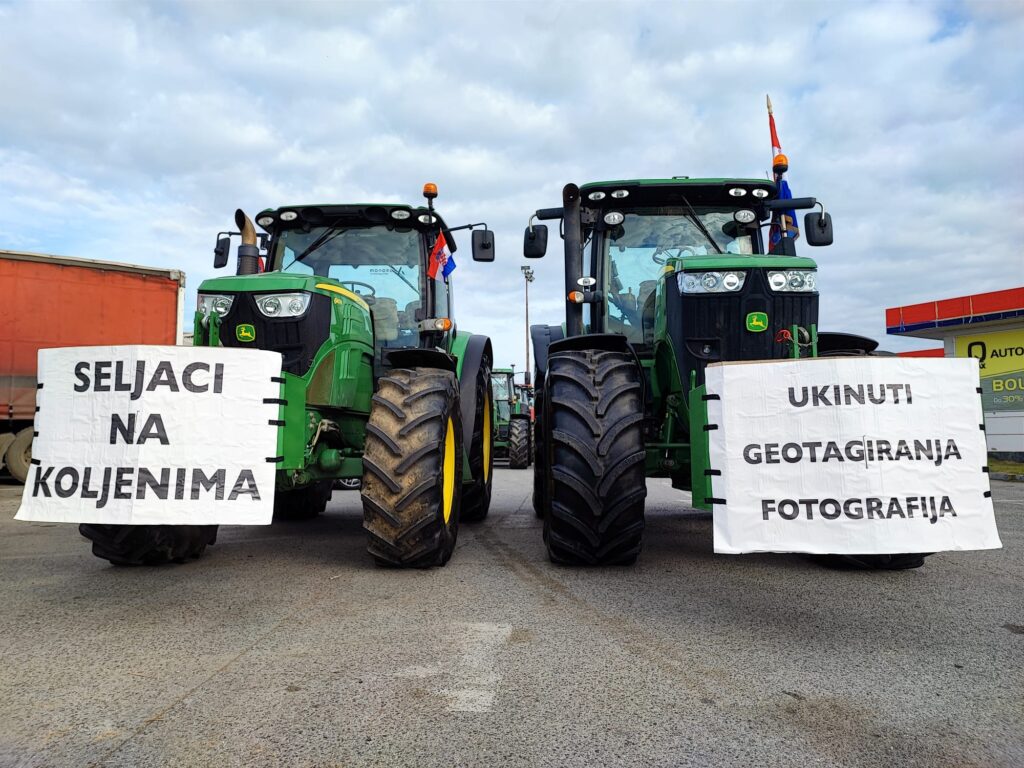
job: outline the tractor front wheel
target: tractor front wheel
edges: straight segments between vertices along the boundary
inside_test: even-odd
[[[512,418],[509,427],[509,467],[513,469],[523,469],[529,466],[530,460],[530,422],[525,418]]]
[[[643,434],[643,377],[632,356],[627,353],[587,350],[552,354],[547,372],[547,416],[551,419],[544,438],[551,441],[546,454],[551,458],[544,479],[544,536],[550,559],[557,563],[577,565],[632,564],[641,550],[644,525],[645,477],[645,452]]]
[[[368,550],[377,563],[384,566],[422,568],[447,564],[455,546],[461,509],[462,487],[462,429],[458,381],[453,373],[435,368],[395,369],[379,379],[378,390],[373,396],[363,459],[363,479],[361,495],[365,528],[369,538]]]
[[[182,562],[199,557],[207,546],[215,543],[218,526],[131,525],[81,524],[79,528],[81,534],[92,542],[92,551],[95,556],[120,566],[158,565],[171,562]]]
[[[301,520],[315,518],[325,511],[327,503],[331,497],[333,485],[333,480],[326,480],[316,482],[303,488],[285,491],[278,491],[275,496],[273,516],[275,520]]]

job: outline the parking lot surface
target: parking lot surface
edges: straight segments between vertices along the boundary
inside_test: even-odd
[[[317,520],[248,528],[222,528],[217,544],[196,562],[156,568],[118,569],[94,557],[74,526],[13,522],[21,488],[0,484],[0,766],[480,766],[709,766],[1020,766],[1024,760],[1024,484],[993,482],[1002,551],[935,554],[921,570],[883,573],[827,570],[797,555],[716,556],[712,552],[710,519],[684,507],[686,497],[651,480],[645,548],[636,567],[572,570],[548,564],[529,496],[531,472],[498,469],[489,520],[462,528],[454,558],[444,569],[411,572],[377,569],[365,553],[358,492],[336,491],[326,515]]]

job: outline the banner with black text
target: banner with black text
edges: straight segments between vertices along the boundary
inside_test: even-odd
[[[883,554],[1000,548],[989,485],[977,360],[969,359],[919,359],[888,357],[837,357],[783,361],[717,364],[706,368],[706,377],[715,551],[720,553],[793,552],[824,554]]]
[[[281,354],[262,350],[138,345],[39,350],[37,408],[31,467],[16,520],[141,525],[269,524],[272,518],[281,384]]]

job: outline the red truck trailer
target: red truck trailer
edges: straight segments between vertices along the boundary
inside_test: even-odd
[[[40,348],[130,344],[181,344],[185,277],[182,271],[0,249],[0,469],[24,483],[30,463],[35,407],[37,353]]]

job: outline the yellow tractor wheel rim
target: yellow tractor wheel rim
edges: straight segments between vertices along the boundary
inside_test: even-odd
[[[448,523],[451,515],[455,486],[455,435],[452,421],[449,417],[447,425],[443,463],[442,480],[442,500],[444,523]]]
[[[482,440],[483,439],[483,473],[485,484],[488,480],[491,466],[492,431],[491,420],[491,407],[492,409],[490,394],[485,395]]]

